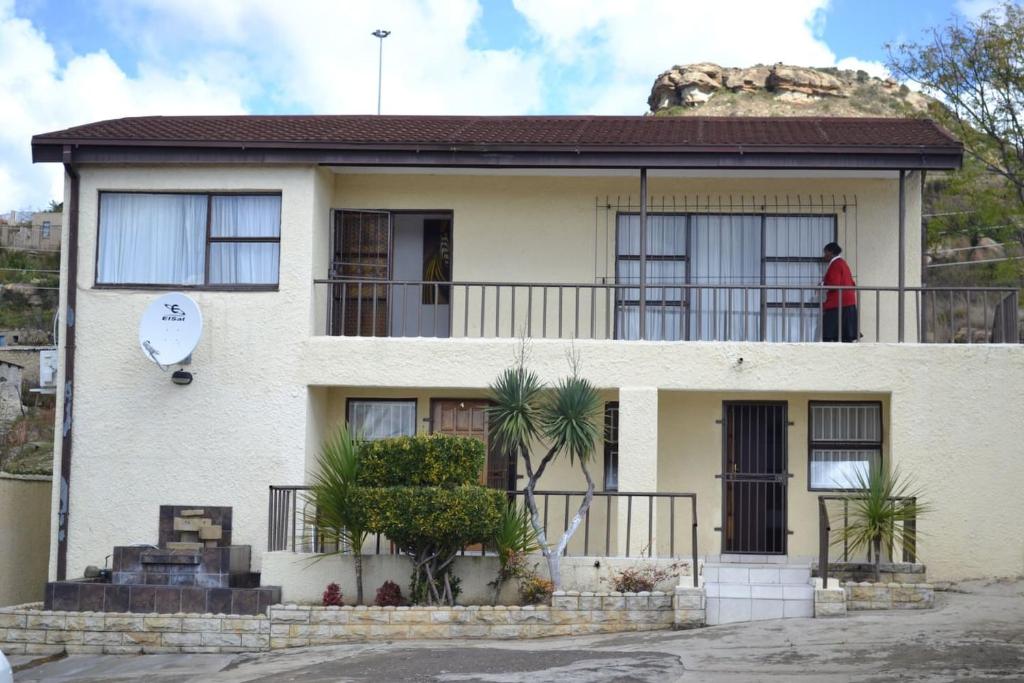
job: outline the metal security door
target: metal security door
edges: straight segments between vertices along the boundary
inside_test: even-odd
[[[787,448],[787,403],[765,402],[726,402],[724,406],[723,427],[723,531],[722,552],[740,554],[785,554],[787,546],[787,490],[789,478]]]
[[[340,281],[331,286],[331,334],[349,336],[388,336],[388,280],[390,276],[391,264],[392,228],[391,213],[382,211],[361,211],[339,210],[334,213],[333,251],[330,267],[330,278]]]

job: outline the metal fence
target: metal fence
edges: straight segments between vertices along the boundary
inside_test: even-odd
[[[565,556],[604,557],[689,558],[696,568],[698,555],[696,494],[669,492],[627,492],[595,491],[592,503],[564,552]],[[308,486],[269,486],[268,551],[287,551],[299,553],[337,552],[337,547],[330,544],[317,526],[315,508],[307,497]],[[554,545],[569,526],[585,494],[581,491],[535,491],[535,497],[542,524],[549,541]],[[364,554],[395,554],[398,550],[385,537],[377,535],[370,538],[362,550]],[[489,551],[485,545],[462,549],[463,555],[486,555]],[[508,491],[509,498],[525,505],[525,491]]]
[[[739,284],[585,284],[352,280],[314,280],[327,312],[324,333],[336,336],[404,337],[540,338],[622,340],[812,342],[851,336],[862,342],[985,343],[1017,343],[1019,339],[1019,292],[1012,288],[906,288],[902,304],[898,287],[840,287]],[[843,329],[845,315],[827,319],[823,307],[829,293],[849,290],[856,292],[856,333]]]
[[[838,553],[841,548],[841,555],[837,555],[835,559],[845,562],[863,560],[870,563],[872,559],[870,547],[863,557],[851,557],[851,548],[842,531],[850,525],[852,517],[851,512],[851,496],[831,495],[819,495],[818,499],[819,519],[819,545],[818,570],[823,582],[823,586],[827,586],[831,548],[836,545]],[[893,561],[899,555],[904,563],[912,563],[916,562],[916,517],[900,523],[909,537],[906,543],[898,548],[891,546],[885,547],[881,550]],[[890,502],[907,501],[916,502],[916,498],[888,498]]]

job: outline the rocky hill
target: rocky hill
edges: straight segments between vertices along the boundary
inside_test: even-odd
[[[768,66],[760,64],[744,68],[728,68],[710,62],[675,66],[656,77],[648,102],[650,110],[655,115],[761,116],[831,116],[898,117],[921,115],[927,111],[931,99],[891,80],[874,77],[863,71],[843,70],[835,68],[813,68],[779,64]]]

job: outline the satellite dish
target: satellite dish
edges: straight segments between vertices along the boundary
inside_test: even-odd
[[[139,341],[144,354],[151,360],[161,366],[168,366],[188,361],[202,334],[202,315],[195,301],[184,294],[175,292],[166,294],[153,301],[142,315],[139,328]]]

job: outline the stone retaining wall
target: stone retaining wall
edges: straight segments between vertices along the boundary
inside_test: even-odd
[[[264,616],[241,616],[217,614],[154,614],[45,611],[40,603],[0,609],[0,649],[9,654],[103,653],[107,654],[248,652],[268,649],[270,642],[271,620]]]
[[[920,583],[874,583],[868,582],[854,583],[845,583],[846,607],[849,611],[899,609],[930,609],[934,603],[934,590],[932,584]]]
[[[552,606],[365,607],[330,607],[287,605],[272,605],[269,617],[214,614],[151,614],[44,611],[39,604],[0,609],[0,647],[6,654],[104,653],[116,654],[248,652],[372,639],[415,639],[474,638],[511,639],[694,627],[704,624],[704,590],[678,587],[674,593],[604,593],[558,592],[552,598]]]

